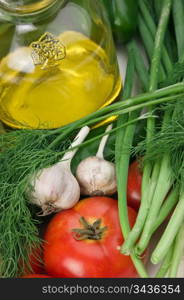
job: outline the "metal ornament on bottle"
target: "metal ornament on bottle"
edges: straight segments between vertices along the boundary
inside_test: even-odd
[[[31,54],[35,65],[41,65],[42,70],[59,65],[62,59],[64,59],[66,55],[66,51],[65,46],[61,43],[59,39],[58,39],[52,34],[48,32],[47,32],[42,35],[38,41],[34,42],[32,42],[30,46],[32,50]]]

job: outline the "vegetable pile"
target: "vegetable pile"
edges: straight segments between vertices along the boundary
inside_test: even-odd
[[[1,192],[0,209],[0,272],[2,277],[121,277],[149,277],[145,257],[154,234],[159,228],[161,234],[148,260],[159,266],[154,277],[177,277],[179,265],[184,251],[184,129],[184,40],[183,36],[184,2],[180,0],[139,0],[138,5],[138,21],[136,38],[131,36],[126,48],[128,52],[128,60],[124,87],[118,101],[64,127],[52,130],[1,130],[0,139],[0,186]],[[132,96],[135,82],[139,85],[137,96]],[[99,122],[113,119],[112,124],[99,126]],[[35,264],[41,268],[35,268]]]

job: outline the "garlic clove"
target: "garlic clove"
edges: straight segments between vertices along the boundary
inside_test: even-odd
[[[41,215],[47,215],[51,213],[59,211],[63,209],[67,209],[72,207],[79,201],[80,195],[80,188],[78,183],[76,179],[71,172],[69,167],[64,161],[63,163],[59,163],[52,166],[48,168],[46,168],[41,171],[33,178],[31,183],[32,189],[31,195],[30,199],[32,203],[37,205],[37,206],[41,207],[43,214]]]
[[[60,194],[58,199],[56,203],[55,204],[56,209],[58,208],[59,210],[64,209],[68,209],[72,207],[79,201],[80,197],[80,187],[78,182],[74,176],[71,172],[72,171],[68,172],[66,170],[66,173],[64,177],[63,175],[62,190],[60,190]]]
[[[77,150],[77,146],[81,144],[89,133],[90,129],[88,126],[83,126],[80,130],[72,143],[67,151],[59,162],[52,166],[41,170],[32,177],[30,183],[29,189],[27,193],[32,203],[37,205],[37,206],[41,207],[42,211],[40,215],[47,215],[64,209],[68,209],[72,207],[79,201],[80,197],[80,187],[76,179],[73,175],[71,171],[70,165],[73,158]]]
[[[81,161],[77,168],[76,175],[76,177],[79,183],[81,190],[81,194],[94,196],[94,195],[98,196],[107,195],[111,195],[115,193],[117,189],[116,178],[115,165],[112,163],[96,156],[92,157],[89,157]]]

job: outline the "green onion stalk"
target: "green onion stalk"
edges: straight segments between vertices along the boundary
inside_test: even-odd
[[[170,157],[169,150],[167,154],[164,155],[160,163],[156,162],[153,168],[150,184],[149,195],[151,195],[151,207],[147,217],[143,232],[136,248],[136,252],[140,254],[145,250],[152,235],[172,210],[176,207],[168,225],[162,237],[153,253],[151,258],[152,262],[156,264],[164,260],[163,264],[155,277],[163,276],[167,273],[163,270],[169,270],[168,276],[172,277],[176,276],[179,263],[179,259],[181,259],[181,250],[183,245],[176,236],[181,236],[180,231],[179,231],[184,218],[182,209],[183,205],[183,193],[179,196],[179,190],[176,186],[172,189],[168,197],[167,195],[173,184],[171,178]],[[181,55],[181,49],[184,49],[183,38],[179,38],[183,27],[181,26],[184,15],[180,14],[184,11],[184,4],[182,1],[174,1],[173,5],[175,24],[175,28],[178,50],[179,62],[182,62]],[[145,1],[143,0],[140,5],[142,13],[146,21],[148,27],[153,36],[155,28],[153,20],[151,20],[149,13],[145,5]],[[167,74],[171,73],[171,67],[172,65],[170,59],[164,46],[163,47],[163,64]],[[166,111],[164,117],[161,131],[164,131],[170,121],[171,115],[170,111]],[[132,242],[132,246],[139,234]],[[172,259],[172,264],[168,261]],[[178,203],[178,196],[180,201]],[[183,9],[180,9],[182,5]]]
[[[147,181],[151,179],[146,180],[145,186],[143,185],[143,196],[144,194],[144,189],[148,189],[147,195],[148,197],[147,203],[148,203],[147,215],[145,221],[145,222],[141,236],[138,242],[136,247],[136,251],[139,255],[144,252],[150,240],[152,227],[158,215],[160,208],[172,185],[171,176],[170,162],[170,158],[167,154],[162,158],[161,162],[159,161],[155,162],[152,173],[151,180],[151,187],[154,183],[153,192],[149,197],[149,181]],[[161,50],[163,49],[164,41],[165,34],[171,10],[171,5],[172,1],[164,1],[159,21],[158,28],[155,39],[155,43],[160,39],[162,43],[162,47],[159,54],[161,58]],[[155,125],[153,121],[148,119],[147,131],[148,133],[147,138],[148,144],[154,134],[155,130]],[[170,112],[166,112],[164,116],[163,123],[164,127],[169,121],[170,116]],[[150,163],[145,163],[145,170],[146,166],[150,172],[152,166]],[[154,79],[155,73],[153,68],[151,68],[151,74],[154,74],[153,78],[153,84],[156,81]],[[148,174],[143,172],[143,182],[144,184],[144,174],[146,179]],[[147,150],[149,152],[149,145]],[[152,84],[152,88],[155,86]]]
[[[170,177],[166,182],[166,184],[168,180],[168,185],[165,185],[165,180],[170,172],[170,168],[167,163],[169,159],[169,156],[164,158],[161,165],[161,173],[159,173],[160,169],[159,168],[159,163],[156,164],[153,170],[150,187],[149,194],[153,194],[157,183],[160,182],[157,187],[157,191],[155,194],[155,198],[160,198],[161,204],[171,187]],[[178,189],[174,187],[169,194],[161,207],[160,211],[158,211],[158,216],[151,230],[151,236],[173,209],[176,204],[178,200]],[[147,85],[147,71],[144,65],[141,66],[140,59],[136,59],[136,67],[145,90]],[[166,70],[167,74],[171,73],[172,64],[166,49],[164,46],[163,51],[163,63]],[[171,116],[170,117],[170,113],[167,112],[164,117],[163,124],[163,131],[167,124]],[[153,35],[156,28],[152,20],[150,21],[149,28]],[[137,55],[138,49],[135,44],[132,43],[132,46]],[[162,188],[162,183],[166,187],[164,192]],[[167,253],[172,253],[172,246]],[[141,1],[142,7],[144,6],[144,1]],[[135,56],[140,58],[140,55]],[[125,172],[125,165],[123,169]],[[157,179],[159,174],[159,180]],[[149,13],[147,16],[150,17]],[[164,182],[162,181],[164,177]],[[160,192],[161,189],[162,195]],[[148,11],[145,12],[148,13]],[[126,191],[123,192],[126,193]],[[145,6],[144,9],[145,11]]]
[[[166,255],[168,250],[171,246],[178,232],[182,226],[182,224],[184,220],[184,195],[183,193],[180,197],[176,207],[163,234],[156,247],[152,254],[151,259],[152,263],[155,264],[159,263]],[[176,257],[174,255],[174,270],[176,270],[176,266],[178,266],[178,264],[176,260],[175,262]],[[180,235],[180,237],[182,233],[182,240],[180,241],[183,245],[183,229],[182,230],[181,228],[182,232]],[[179,249],[183,246],[178,243],[177,247],[175,248]],[[171,275],[173,271],[174,272],[176,272],[171,270]],[[176,250],[176,252],[178,251],[180,250]]]
[[[173,277],[177,275],[177,270],[179,262],[179,256],[181,259],[181,251],[182,245],[177,237],[177,235],[181,236],[180,229],[182,232],[182,224],[184,220],[184,215],[183,211],[184,207],[184,194],[181,188],[179,192],[179,199],[175,209],[161,238],[152,254],[151,259],[152,263],[156,264],[162,261],[167,255],[168,250],[172,247],[175,239],[176,239],[174,248],[173,249],[172,263],[169,271],[168,276]],[[171,156],[168,150],[168,154],[164,155],[161,165],[162,169],[162,173],[160,172],[157,185],[157,189],[155,192],[156,197],[153,201],[150,210],[150,214],[148,219],[147,217],[147,229],[145,224],[143,233],[137,247],[140,253],[145,249],[148,243],[149,239],[151,235],[149,231],[153,223],[156,218],[161,205],[161,201],[159,202],[160,195],[163,191],[165,186],[169,191],[169,181],[172,183],[170,178],[171,174],[170,164]],[[183,2],[179,0],[180,1],[173,1],[173,11],[175,26],[175,31],[177,43],[179,61],[183,60],[182,59],[182,51],[184,48],[184,41],[181,37],[182,25],[182,21],[184,17],[184,6]],[[164,181],[165,177],[168,181]],[[177,252],[178,256],[174,253]],[[166,112],[167,116],[169,114]]]
[[[169,277],[173,278],[177,277],[177,276],[179,265],[181,261],[184,251],[184,225],[183,223],[179,230],[176,236],[174,244],[173,254],[171,260],[171,265],[169,269]]]
[[[149,210],[151,203],[152,197],[155,191],[155,188],[157,184],[158,177],[160,170],[160,166],[157,162],[152,172],[152,164],[148,161],[144,166],[143,172],[142,189],[142,193],[141,204],[135,225],[129,234],[122,248],[122,253],[127,254],[131,253],[134,245],[143,229],[143,233],[145,229],[144,225],[146,221],[147,223],[147,228],[149,224],[149,233],[153,224],[147,221],[147,216],[149,216]],[[158,27],[155,38],[153,55],[151,61],[151,65],[149,85],[149,91],[153,91],[158,87],[159,69],[161,60],[161,56],[163,49],[164,37],[170,13],[171,7],[171,0],[165,0],[163,3],[162,13],[161,14]],[[148,118],[147,123],[147,145],[154,134],[155,129],[155,121]],[[153,107],[149,107],[147,111],[152,112]],[[139,254],[143,253],[142,248],[140,248]],[[164,165],[166,169],[167,160]],[[152,173],[152,178],[150,177]],[[146,150],[149,151],[149,148]],[[155,28],[151,28],[155,30]],[[164,196],[165,198],[165,191]]]
[[[125,100],[112,104],[97,111],[79,120],[74,122],[68,126],[51,131],[46,132],[46,135],[49,136],[57,134],[57,138],[50,144],[49,148],[51,149],[55,147],[60,141],[64,139],[75,130],[80,128],[84,126],[91,126],[97,123],[107,119],[113,116],[117,116],[120,114],[125,114],[138,109],[145,107],[145,102],[147,106],[151,106],[153,104],[162,103],[172,101],[171,96],[179,97],[183,93],[184,85],[181,83],[178,84],[175,84],[169,87],[164,88],[151,92],[144,93],[137,96],[131,97]]]
[[[129,150],[133,140],[135,128],[135,123],[128,126],[123,130],[117,130],[116,135],[115,153],[116,171],[117,176],[118,196],[118,204],[120,224],[124,238],[126,238],[130,231],[129,221],[128,216],[128,211],[126,199],[126,189],[128,169],[130,157],[130,152]],[[134,54],[131,42],[128,47],[128,62],[126,75],[125,82],[125,87],[123,93],[123,100],[131,96],[133,85],[134,80],[133,80],[135,73],[135,67]],[[149,276],[148,275],[140,258],[138,258],[135,254],[131,253],[131,258],[138,272],[139,276],[144,278]],[[117,122],[117,128],[123,124],[128,120],[130,121],[135,118],[137,118],[141,111],[137,110],[129,114],[123,115],[118,117]]]
[[[173,11],[173,16],[175,32],[176,37],[178,54],[179,60],[181,62],[183,61],[184,53],[184,43],[183,26],[184,8],[184,4],[182,0],[174,0],[173,3],[173,8],[172,13]]]
[[[183,244],[180,239],[183,231],[182,228],[183,227],[182,223],[184,219],[183,213],[182,208],[183,210],[184,194],[181,189],[179,196],[176,196],[174,203],[171,200],[172,210],[176,204],[176,207],[168,224],[165,231],[151,257],[151,261],[155,264],[161,262],[164,258],[164,256],[167,261],[167,257],[172,255],[171,260],[170,267],[168,267],[168,276],[173,277],[177,276],[177,271],[182,254],[183,248]],[[178,59],[179,63],[182,63],[184,57],[183,53],[184,45],[184,40],[182,35],[181,37],[181,33],[183,29],[184,7],[183,1],[178,1],[174,0],[173,3],[173,16],[175,27],[175,32],[177,44],[178,54]],[[174,153],[171,155],[167,155],[168,160],[176,154]],[[158,194],[162,189],[161,185],[159,190],[158,188]],[[167,198],[166,201],[163,205],[163,207],[166,202],[167,205]],[[179,162],[182,164],[182,161]]]
[[[155,275],[155,278],[164,278],[166,275],[169,269],[171,264],[171,260],[173,255],[173,251],[174,247],[173,244],[172,244],[167,253],[167,254],[164,259],[160,267]]]

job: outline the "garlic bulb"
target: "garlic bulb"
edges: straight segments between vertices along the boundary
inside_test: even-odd
[[[109,135],[105,135],[102,139],[99,146],[96,156],[92,156],[87,158],[80,162],[77,168],[76,173],[76,177],[79,183],[81,190],[81,194],[94,196],[111,195],[116,192],[117,188],[116,179],[115,168],[114,164],[104,159],[103,155],[104,149]],[[105,131],[108,132],[113,127],[110,124]]]
[[[29,193],[31,203],[35,204],[41,208],[41,215],[48,215],[48,214],[73,207],[79,200],[80,196],[80,188],[78,183],[76,179],[72,173],[70,167],[71,161],[75,154],[78,148],[73,149],[73,150],[66,152],[61,161],[50,167],[42,169],[36,174],[32,177],[31,182],[31,190]],[[74,147],[81,144],[90,131],[89,127],[85,126],[79,132],[74,141],[71,145],[70,148]]]

